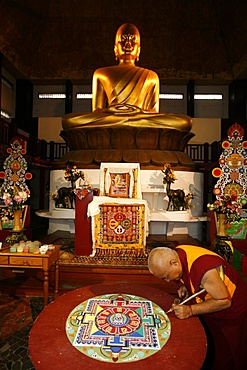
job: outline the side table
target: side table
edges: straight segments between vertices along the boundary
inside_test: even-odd
[[[39,254],[19,252],[14,253],[10,251],[10,246],[0,249],[0,267],[10,268],[33,269],[42,269],[44,272],[44,280],[43,284],[44,290],[44,307],[47,306],[48,302],[49,275],[49,270],[52,264],[55,263],[55,297],[59,296],[58,295],[59,269],[58,261],[60,256],[60,246],[55,246],[54,250],[49,250],[44,254]]]

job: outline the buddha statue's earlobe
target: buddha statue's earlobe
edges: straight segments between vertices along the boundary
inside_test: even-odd
[[[140,51],[140,46],[138,49],[136,60],[138,62],[139,61]]]
[[[117,47],[115,44],[114,48],[115,60],[118,61],[118,56]]]

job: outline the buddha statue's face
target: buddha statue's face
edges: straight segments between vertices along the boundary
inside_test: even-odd
[[[114,50],[116,59],[118,59],[121,61],[132,61],[139,60],[140,48],[140,35],[138,30],[134,25],[126,23],[119,28],[116,34]]]

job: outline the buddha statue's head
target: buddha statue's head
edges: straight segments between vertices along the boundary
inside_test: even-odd
[[[135,60],[139,61],[140,47],[140,35],[139,31],[136,26],[130,23],[126,23],[119,27],[116,34],[114,48],[115,56],[116,60],[131,62],[135,63]]]

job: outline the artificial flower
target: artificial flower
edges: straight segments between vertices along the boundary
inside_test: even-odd
[[[176,181],[176,177],[173,170],[172,171],[171,165],[166,163],[165,165],[164,163],[164,167],[163,170],[160,171],[162,172],[164,176],[163,177],[163,184],[170,184],[175,182]]]
[[[240,219],[241,217],[241,210],[242,206],[238,198],[234,193],[230,195],[225,194],[220,196],[215,200],[215,202],[211,204],[209,203],[207,206],[210,210],[215,212],[218,214],[223,213],[221,214],[226,214],[226,219],[228,223],[236,221]]]
[[[30,192],[26,184],[23,188],[22,188],[16,185],[9,185],[5,182],[0,189],[0,197],[3,201],[6,206],[8,206],[10,211],[19,210],[23,209],[22,208],[23,202],[24,204],[29,196],[30,198]]]

